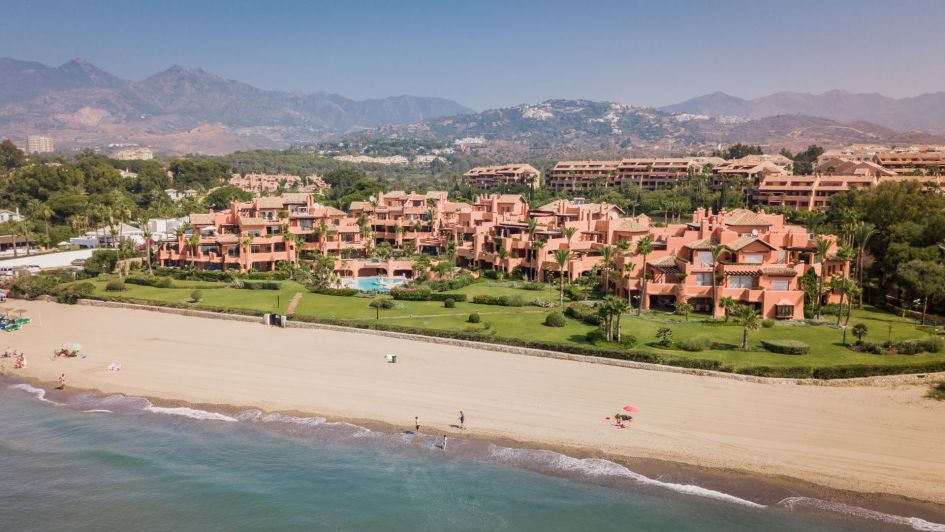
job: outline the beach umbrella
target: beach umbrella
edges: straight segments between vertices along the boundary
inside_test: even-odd
[[[635,413],[639,412],[638,408],[634,406],[628,405],[622,409],[628,412]]]

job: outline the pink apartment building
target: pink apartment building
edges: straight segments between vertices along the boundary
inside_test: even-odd
[[[702,311],[723,315],[718,303],[724,296],[758,308],[765,318],[802,319],[804,296],[797,279],[809,269],[831,276],[843,272],[849,265],[833,257],[822,263],[816,262],[813,238],[803,227],[785,224],[782,216],[742,210],[714,213],[699,208],[690,222],[657,227],[644,215],[629,218],[619,207],[605,203],[585,203],[582,199],[557,200],[532,210],[520,194],[479,195],[472,204],[449,201],[445,192],[411,193],[397,191],[380,195],[372,202],[353,202],[349,213],[314,203],[311,195],[298,193],[234,203],[228,211],[191,215],[192,234],[162,244],[156,259],[164,266],[179,267],[189,264],[208,270],[273,271],[281,261],[292,263],[321,256],[332,256],[338,276],[414,276],[412,260],[371,260],[370,249],[384,242],[436,255],[453,250],[458,265],[477,269],[518,270],[531,279],[550,280],[565,274],[570,281],[591,273],[601,264],[605,246],[614,249],[614,262],[610,277],[610,291],[637,304],[643,295],[643,308],[672,308],[677,301],[686,300]],[[641,238],[650,237],[653,251],[646,258],[633,252]],[[555,250],[569,249],[568,265],[561,269],[555,258]],[[713,264],[712,247],[723,246],[718,262]],[[642,295],[644,273],[649,281]]]

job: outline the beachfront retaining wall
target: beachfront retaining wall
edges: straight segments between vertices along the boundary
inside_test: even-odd
[[[389,331],[290,320],[285,323],[288,328],[329,330],[339,332],[369,334],[393,338],[522,355],[607,365],[635,369],[721,378],[752,383],[822,385],[837,386],[911,384],[928,382],[937,376],[945,376],[945,373],[909,374],[839,379],[804,379],[764,377],[617,359],[508,345]],[[212,311],[158,306],[88,299],[81,299],[78,304],[89,306],[141,310],[188,316],[262,324],[262,317]]]

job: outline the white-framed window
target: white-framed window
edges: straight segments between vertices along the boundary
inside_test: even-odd
[[[696,264],[703,266],[712,266],[712,251],[698,251],[696,258]]]
[[[712,286],[712,282],[713,274],[711,273],[696,273],[696,284],[699,286]]]
[[[790,280],[784,279],[776,279],[778,280],[773,280],[772,285],[772,290],[781,291],[786,291],[790,290]]]
[[[764,255],[762,254],[744,254],[742,262],[748,264],[763,264]]]
[[[746,288],[750,289],[754,287],[754,277],[749,275],[733,275],[729,277],[729,288]]]

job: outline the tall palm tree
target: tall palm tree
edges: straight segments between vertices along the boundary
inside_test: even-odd
[[[151,257],[152,253],[152,241],[153,235],[148,226],[146,221],[142,224],[143,228],[144,245],[145,245],[147,267],[148,266],[149,275],[153,276],[153,269]]]
[[[527,229],[530,241],[534,241],[535,234],[537,230],[537,221],[534,217],[529,217],[527,221],[527,225],[528,229]]]
[[[253,242],[255,238],[250,234],[246,234],[241,236],[240,241],[240,245],[243,249],[243,261],[247,269],[249,269],[251,265],[250,260],[250,255]]]
[[[737,305],[735,301],[732,297],[722,297],[719,301],[719,305],[725,310],[725,314],[724,319],[727,324],[730,314],[732,314],[736,308]]]
[[[546,241],[537,241],[531,240],[531,246],[533,250],[532,258],[533,280],[537,279],[540,266],[542,265],[540,260],[542,253],[541,253],[546,244]]]
[[[606,245],[601,248],[602,259],[601,263],[603,278],[604,295],[607,296],[609,289],[609,273],[614,265],[614,261],[615,251],[613,247],[608,245]]]
[[[41,218],[44,223],[44,231],[47,245],[50,245],[49,219],[56,214],[47,204],[34,199],[30,203],[29,209],[31,216]]]
[[[576,232],[576,229],[572,227],[565,227],[562,231],[568,242],[568,246],[570,249],[571,245],[571,241],[573,237]]]
[[[816,249],[816,255],[821,264],[821,270],[818,282],[818,289],[816,315],[818,320],[822,318],[822,301],[824,285],[824,280],[826,276],[825,265],[826,261],[832,242],[823,238],[818,238],[814,241]]]
[[[647,257],[652,251],[652,240],[650,236],[646,236],[637,241],[636,253],[643,256],[642,283],[639,306],[636,315],[641,316],[644,301],[647,296],[647,268],[646,270]]]
[[[621,298],[617,298],[612,296],[608,296],[610,299],[607,304],[615,320],[613,324],[615,335],[615,340],[620,343],[621,337],[621,319],[623,314],[629,311],[631,307],[629,303]]]
[[[842,274],[840,288],[840,296],[839,309],[837,319],[837,326],[840,326],[843,314],[844,300],[847,291],[847,271],[850,263],[855,255],[855,251],[850,246],[845,246],[837,251],[837,256],[846,263],[844,268],[842,268]]]
[[[558,265],[559,269],[560,288],[559,293],[559,306],[563,306],[563,294],[565,274],[570,260],[570,256],[571,252],[569,248],[555,250],[554,255],[555,260]]]
[[[719,304],[718,297],[718,290],[717,267],[719,260],[724,252],[726,252],[728,248],[723,245],[716,244],[711,246],[712,268],[712,295],[713,303],[712,316],[715,317],[715,311]]]
[[[747,350],[749,346],[749,332],[759,329],[761,325],[761,317],[754,307],[747,305],[739,305],[736,310],[735,315],[735,319],[743,328],[743,335],[742,348]]]
[[[871,238],[876,232],[875,226],[867,221],[858,223],[854,232],[854,236],[857,248],[856,259],[856,266],[857,284],[859,285],[858,304],[858,308],[862,308],[863,304],[864,280],[864,267],[866,246]]]
[[[628,287],[627,300],[628,304],[632,304],[632,293],[629,287],[633,272],[637,264],[630,262],[625,262],[623,271],[626,278],[628,282]]]

